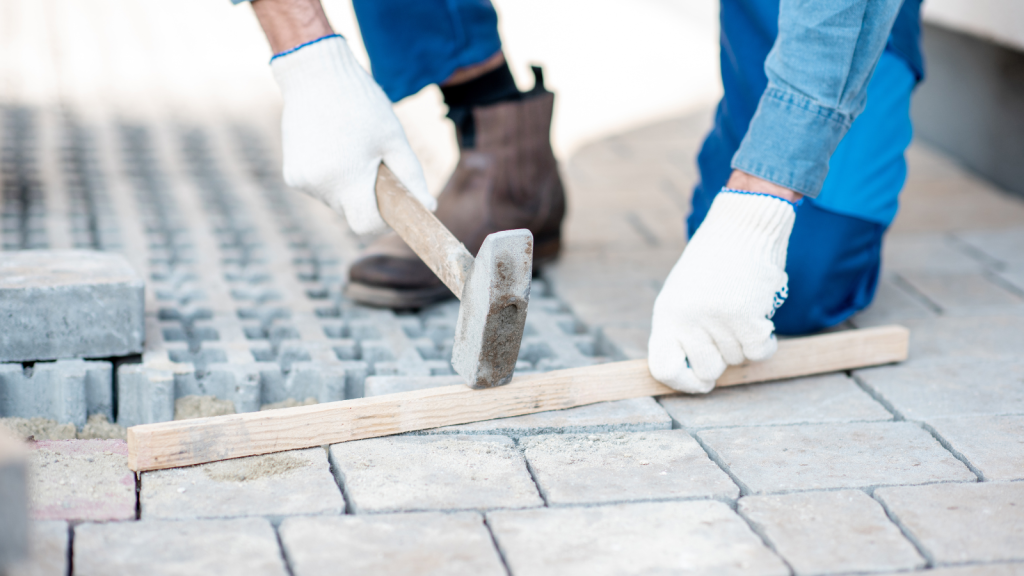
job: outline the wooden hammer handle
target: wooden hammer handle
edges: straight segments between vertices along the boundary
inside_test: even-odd
[[[474,261],[473,256],[459,240],[428,210],[411,194],[385,164],[380,163],[376,184],[378,208],[384,220],[409,246],[456,296],[461,299],[463,287]]]

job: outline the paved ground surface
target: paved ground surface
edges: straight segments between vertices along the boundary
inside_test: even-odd
[[[875,305],[851,320],[853,327],[899,322],[912,328],[911,360],[896,366],[718,391],[706,396],[644,399],[134,476],[127,470],[124,444],[115,440],[39,441],[32,450],[33,558],[14,574],[157,574],[329,574],[342,569],[369,574],[609,574],[642,573],[770,574],[927,573],[939,575],[1024,574],[1024,201],[1006,195],[926,146],[914,144],[902,210],[888,238],[884,276]],[[123,252],[147,278],[147,352],[135,362],[172,372],[175,395],[213,394],[243,411],[286,400],[328,400],[450,383],[448,363],[454,305],[399,315],[352,306],[340,294],[340,281],[360,245],[335,215],[283,187],[277,176],[276,101],[262,65],[250,69],[251,22],[236,30],[227,5],[203,13],[205,0],[166,10],[153,3],[99,1],[89,11],[71,1],[1,2],[3,249],[82,247]],[[565,254],[537,283],[521,371],[594,363],[613,357],[643,357],[652,301],[685,242],[682,222],[694,176],[693,157],[710,119],[706,108],[599,139],[573,151],[562,161],[572,202]]]

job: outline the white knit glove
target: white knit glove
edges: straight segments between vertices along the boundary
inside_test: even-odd
[[[654,378],[676,390],[692,393],[707,393],[728,365],[739,364],[746,360],[763,360],[773,355],[777,347],[771,317],[787,295],[786,254],[795,216],[794,206],[787,201],[768,195],[723,190],[716,197],[707,215],[673,268],[655,302],[649,344],[649,369]]]
[[[430,210],[436,209],[436,201],[428,192],[422,168],[410,145],[386,95],[355,59],[344,38],[329,37],[272,59],[271,68],[283,95],[282,133],[285,183],[323,201],[336,211],[344,214],[352,230],[358,234],[382,231],[386,226],[376,206],[375,183],[379,165],[383,160],[405,186]]]

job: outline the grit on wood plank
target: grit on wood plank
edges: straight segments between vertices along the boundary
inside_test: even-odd
[[[310,447],[452,425],[575,407],[600,402],[677,393],[653,379],[644,359],[561,370],[519,378],[504,387],[476,390],[458,385],[285,409],[135,426],[128,429],[129,467],[136,471],[154,470]],[[908,355],[909,331],[901,326],[884,326],[779,341],[779,350],[770,360],[729,367],[716,385],[729,386],[810,375],[902,361]]]

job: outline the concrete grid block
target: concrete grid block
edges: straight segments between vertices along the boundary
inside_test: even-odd
[[[794,570],[797,576],[853,572],[859,573],[910,570],[924,567],[925,561],[895,525],[889,521],[882,507],[864,492],[855,490],[807,492],[781,495],[743,497],[738,503],[738,511],[752,522]]]
[[[0,361],[30,361],[121,356],[142,352],[144,333],[144,283],[121,255],[83,250],[54,251],[31,250],[6,252],[0,262]]]
[[[681,429],[651,432],[594,434],[581,435],[565,434],[535,436],[521,439],[519,443],[545,500],[550,505],[600,503],[705,497],[735,500],[740,491],[726,474],[713,463],[695,440]]]
[[[332,445],[330,449],[331,466],[343,489],[351,511],[357,513],[438,510],[525,508],[543,505],[521,455],[509,438],[503,436],[467,435],[463,436],[397,436],[356,441]]]
[[[103,414],[109,420],[113,420],[113,401],[112,366],[110,362],[86,361],[76,359],[34,363],[29,369],[19,364],[0,364],[0,416],[28,418],[39,417],[51,419],[61,423],[71,423],[81,430],[90,414]]]
[[[31,523],[28,528],[29,544],[29,553],[27,557],[11,566],[5,572],[5,576],[64,576],[69,573],[68,561],[70,533],[68,523],[61,521],[37,521]]]
[[[31,446],[29,486],[30,514],[36,520],[102,521],[134,519],[136,505],[135,474],[127,468],[127,444],[120,440],[67,440],[34,442]]]
[[[1024,561],[1024,516],[1021,512],[1024,507],[1024,483],[986,483],[938,484],[925,486],[884,488],[875,491],[875,496],[887,509],[889,513],[918,543],[930,560],[938,565],[977,562]]]
[[[471,512],[451,513],[424,513],[323,517],[288,518],[279,527],[281,542],[295,576],[325,576],[337,574],[340,566],[348,573],[370,576],[504,576],[506,571],[480,514]]]
[[[496,511],[487,514],[487,521],[512,573],[541,576],[647,574],[789,575],[788,568],[725,503],[713,501],[624,504],[611,506],[556,508],[516,511]]]
[[[1024,414],[1016,415],[972,416],[953,418],[941,418],[929,420],[928,424],[956,451],[965,457],[981,474],[986,481],[1024,480]]]
[[[892,415],[856,385],[855,381],[843,374],[832,374],[756,385],[716,389],[705,395],[678,395],[660,397],[659,401],[672,417],[685,428],[699,428],[743,426],[892,420]]]
[[[148,521],[76,525],[74,532],[73,562],[76,576],[134,576],[140,574],[155,576],[175,576],[183,574],[216,574],[226,576],[287,576],[288,572],[279,549],[274,529],[266,519],[247,518],[243,519],[195,521]]]
[[[170,421],[174,419],[175,383],[175,374],[170,370],[149,368],[141,364],[125,364],[118,367],[118,409],[117,424],[126,427],[142,424]]]
[[[250,516],[280,517],[292,515],[323,514],[343,514],[345,502],[329,468],[325,450],[321,448],[307,449],[229,460],[185,468],[177,468],[143,473],[141,477],[140,508],[142,519],[196,519]]]
[[[930,434],[914,424],[902,422],[886,422],[708,429],[696,433],[752,494],[800,490],[861,487],[953,481],[974,481],[977,477],[939,444]]]

